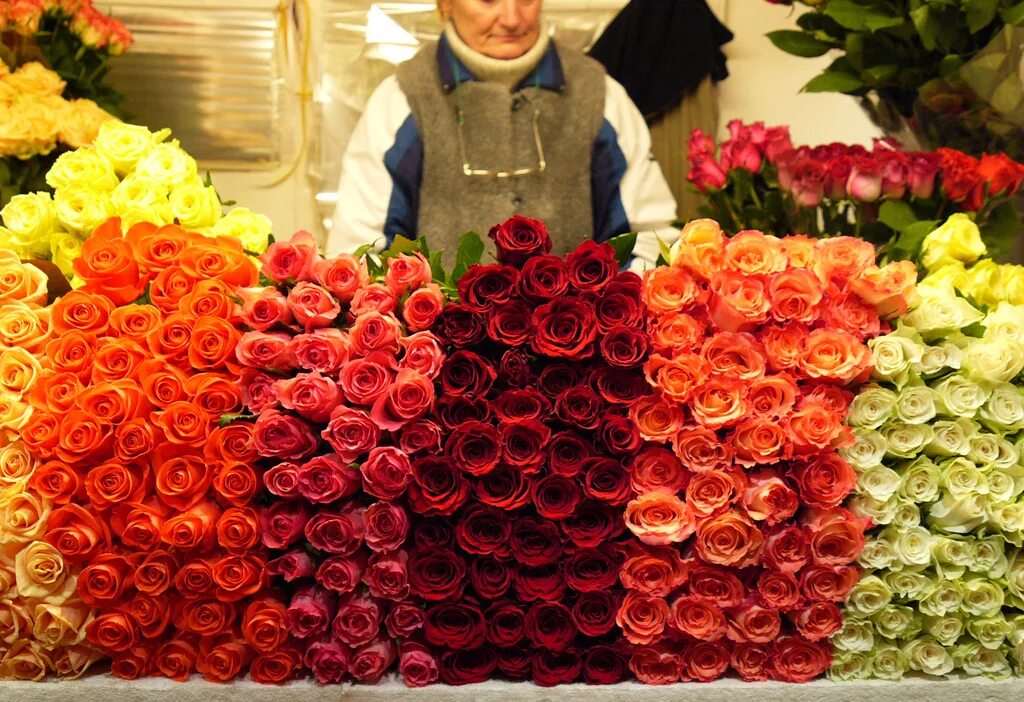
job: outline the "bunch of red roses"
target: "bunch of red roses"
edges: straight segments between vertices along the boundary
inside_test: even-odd
[[[880,316],[905,312],[917,276],[909,261],[876,268],[874,247],[857,239],[778,238],[747,230],[726,240],[715,221],[697,220],[684,227],[670,265],[646,272],[642,298],[651,317],[653,350],[643,369],[654,394],[635,401],[630,412],[647,444],[631,463],[630,480],[635,496],[625,508],[625,523],[636,537],[621,571],[621,583],[629,590],[616,619],[633,650],[629,666],[642,682],[667,684],[680,680],[713,680],[731,668],[746,680],[806,681],[826,671],[832,657],[826,639],[842,625],[841,603],[859,578],[854,563],[863,547],[865,522],[839,506],[856,483],[856,474],[836,450],[852,438],[843,421],[852,395],[843,387],[866,378],[872,359],[865,341],[881,333]]]
[[[625,462],[641,447],[640,434],[628,415],[628,405],[647,392],[640,367],[649,349],[639,277],[620,271],[611,246],[586,241],[563,259],[549,254],[552,244],[542,223],[518,216],[491,230],[498,254],[498,265],[472,265],[458,282],[459,302],[446,306],[433,329],[453,349],[441,367],[436,414],[446,433],[443,452],[414,462],[409,506],[425,518],[416,524],[408,567],[412,591],[427,603],[423,638],[439,664],[440,681],[450,684],[481,682],[496,675],[550,685],[582,679],[592,683],[613,683],[628,673],[614,623],[624,508],[630,492]]]
[[[82,568],[76,584],[81,601],[96,611],[84,630],[88,641],[113,657],[113,674],[127,679],[154,674],[185,681],[194,671],[213,681],[231,680],[248,670],[255,681],[278,682],[290,659],[279,634],[260,614],[274,602],[266,597],[265,556],[259,544],[259,524],[252,504],[259,484],[249,426],[217,426],[222,415],[239,411],[243,399],[232,357],[239,337],[234,289],[256,283],[257,270],[236,240],[188,233],[176,226],[135,225],[124,235],[116,218],[97,228],[73,266],[86,285],[62,298],[50,309],[53,334],[42,357],[44,369],[31,397],[35,410],[24,430],[25,443],[44,461],[32,478],[34,489],[55,507],[47,519],[45,538],[72,568]]]
[[[375,682],[401,657],[403,667],[414,669],[423,658],[422,649],[409,640],[422,625],[422,610],[411,601],[406,543],[412,521],[407,502],[415,503],[414,467],[422,455],[439,451],[442,429],[427,418],[435,403],[434,381],[444,360],[441,344],[429,330],[445,302],[426,259],[420,254],[390,257],[378,276],[370,276],[367,259],[345,254],[328,260],[321,257],[311,235],[301,231],[288,242],[273,243],[262,257],[262,269],[271,286],[242,291],[244,324],[249,328],[237,345],[247,405],[255,415],[254,444],[261,458],[274,461],[262,476],[271,501],[260,513],[263,545],[278,552],[267,570],[291,584],[286,616],[287,633],[305,644],[305,664],[320,683]]]

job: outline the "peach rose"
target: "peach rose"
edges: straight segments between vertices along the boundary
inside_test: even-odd
[[[683,542],[695,531],[695,521],[693,511],[686,503],[674,495],[661,492],[655,492],[642,495],[628,503],[625,514],[626,525],[634,535],[644,543],[657,546]]]
[[[881,268],[874,266],[869,266],[857,277],[852,280],[850,289],[866,303],[874,308],[879,316],[886,318],[902,316],[917,303],[918,298],[916,290],[917,271],[912,261],[894,261]]]
[[[828,449],[836,449],[849,444],[852,437],[850,430],[843,425],[843,416],[816,402],[804,403],[785,420],[786,433],[793,446],[795,453],[800,454],[816,453]]]
[[[83,604],[69,604],[59,605],[42,603],[35,606],[33,633],[35,638],[49,648],[73,646],[82,643],[85,638],[85,627],[92,619],[94,614],[89,607]]]
[[[638,494],[658,491],[674,494],[685,488],[690,476],[677,457],[667,449],[654,446],[650,446],[641,451],[633,460],[630,466],[631,488]]]
[[[822,320],[826,326],[847,332],[861,339],[873,338],[882,332],[882,323],[877,310],[852,292],[830,296],[828,305],[823,311]]]
[[[736,424],[745,417],[748,411],[744,384],[735,379],[719,377],[711,379],[693,391],[691,409],[696,420],[705,427],[716,428]]]
[[[758,521],[765,521],[769,527],[793,516],[799,507],[799,501],[796,492],[776,473],[769,470],[748,474],[746,486],[741,495],[741,502],[749,518]]]
[[[795,381],[788,374],[778,374],[756,379],[751,384],[748,390],[747,400],[751,413],[757,416],[772,419],[776,419],[786,416],[792,409],[795,403],[798,389]]]
[[[0,544],[26,542],[33,541],[43,533],[51,507],[49,501],[29,493],[20,492],[12,495],[4,496],[0,505]]]
[[[809,509],[803,522],[811,532],[811,552],[814,563],[821,565],[837,566],[854,562],[862,551],[865,542],[864,531],[870,524],[870,518],[858,518],[844,508],[834,507],[829,509]]]
[[[341,254],[337,257],[319,261],[314,264],[313,271],[314,279],[328,290],[340,303],[347,303],[351,301],[358,290],[368,284],[369,278],[365,261],[349,254]]]
[[[66,565],[60,552],[49,543],[34,541],[24,546],[15,557],[15,569],[16,585],[19,596],[60,606],[76,593],[77,577]]]
[[[634,402],[630,408],[630,416],[643,438],[650,441],[667,441],[677,434],[685,419],[684,411],[677,403],[668,401],[657,395],[648,395]]]
[[[0,306],[0,350],[19,348],[33,354],[39,354],[45,343],[51,338],[51,308],[38,308],[19,301],[13,301]]]
[[[807,328],[802,323],[790,322],[782,326],[769,326],[762,330],[761,341],[765,348],[769,367],[773,371],[777,372],[794,368],[798,366],[809,333]]]
[[[824,295],[824,288],[814,273],[806,269],[791,269],[771,276],[768,289],[771,300],[771,314],[778,322],[795,321],[809,324],[817,319],[819,312],[819,305]]]
[[[663,266],[644,271],[642,299],[648,310],[655,315],[660,315],[684,311],[700,297],[701,291],[697,283],[687,271],[681,268]]]
[[[104,659],[103,654],[87,644],[81,643],[76,645],[61,647],[55,651],[53,659],[53,666],[59,677],[65,680],[72,680],[81,677],[90,666]]]
[[[799,361],[800,368],[809,378],[820,379],[838,380],[849,382],[866,373],[870,369],[872,361],[870,349],[855,337],[847,332],[828,329],[816,329],[809,334]]]
[[[686,487],[686,502],[693,511],[697,520],[713,514],[727,507],[738,499],[745,486],[745,482],[741,473],[734,471],[716,470],[695,474]]]
[[[711,319],[724,331],[739,331],[764,322],[767,318],[771,303],[765,284],[759,278],[749,277],[734,271],[720,271],[711,278],[711,289],[714,294],[710,304]]]
[[[707,321],[684,313],[671,313],[655,319],[650,333],[652,346],[656,352],[668,356],[683,352],[688,353],[692,352],[705,337],[707,332]]]
[[[676,598],[671,607],[670,616],[670,622],[673,627],[684,634],[703,641],[717,641],[725,637],[727,625],[724,613],[719,607],[703,598],[685,595]]]
[[[746,467],[750,467],[759,464],[773,464],[787,457],[788,449],[785,432],[776,420],[763,417],[754,417],[742,421],[736,428],[731,437],[736,462]]]
[[[13,680],[25,680],[38,681],[42,680],[53,666],[51,655],[41,642],[29,639],[21,639],[13,642],[0,664],[0,679]]]
[[[689,425],[681,428],[673,439],[673,447],[683,466],[694,473],[704,472],[724,468],[731,464],[733,457],[731,444],[721,441],[714,430],[701,426]]]
[[[14,488],[24,487],[32,477],[40,462],[30,451],[27,445],[20,441],[16,441],[0,448],[0,495]]]
[[[792,235],[781,238],[781,242],[782,246],[787,256],[790,268],[810,268],[813,264],[815,253],[815,248],[817,240],[805,235]]]
[[[387,269],[385,275],[385,284],[399,297],[410,291],[430,284],[432,280],[432,273],[429,261],[421,253],[417,252],[410,255],[406,254],[399,254],[387,260]]]
[[[624,637],[632,644],[649,644],[660,639],[665,629],[669,615],[669,608],[666,602],[659,597],[651,597],[632,591],[627,593],[621,604],[616,617],[616,623],[622,629]]]
[[[730,510],[698,523],[695,543],[698,554],[706,562],[721,565],[742,568],[756,563],[764,544],[764,537],[750,518],[735,510]]]
[[[659,390],[671,400],[682,403],[688,400],[693,389],[705,382],[710,370],[704,359],[693,354],[683,353],[671,359],[653,353],[644,366],[644,372],[650,385]]]
[[[673,547],[645,549],[625,561],[620,572],[621,583],[626,589],[657,597],[664,597],[686,582],[688,575],[688,566],[681,558],[677,550]]]
[[[746,381],[757,379],[764,375],[766,366],[764,351],[753,336],[746,333],[718,332],[705,341],[700,350],[701,357],[707,362],[707,369],[714,374]]]
[[[687,223],[681,231],[679,240],[673,247],[670,259],[673,266],[681,266],[704,279],[708,279],[723,266],[725,237],[718,223],[711,219],[696,219]]]
[[[848,282],[857,277],[869,266],[874,263],[876,251],[871,243],[861,239],[843,236],[818,240],[815,246],[814,272],[826,287],[831,283],[836,284],[844,290]]]
[[[14,252],[6,249],[0,249],[0,306],[14,301],[18,301],[31,305],[45,306],[47,301],[47,276],[43,271],[31,264],[24,264]]]
[[[787,264],[787,256],[780,240],[772,235],[766,235],[756,230],[743,230],[730,238],[725,242],[723,262],[725,267],[746,275],[766,275],[785,271]]]

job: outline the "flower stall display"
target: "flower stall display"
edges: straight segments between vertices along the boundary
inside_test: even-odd
[[[744,124],[734,119],[729,125],[730,136],[718,148],[710,137],[696,129],[691,135],[689,149],[690,171],[687,178],[706,196],[704,212],[731,231],[752,228],[781,235],[799,233],[815,236],[837,235],[858,236],[875,244],[882,260],[917,259],[924,236],[950,214],[960,211],[972,217],[980,226],[985,243],[996,256],[1010,252],[1021,223],[1013,201],[1024,181],[1024,166],[1001,153],[982,155],[980,159],[945,147],[934,153],[901,150],[888,140],[877,141],[871,150],[858,145],[835,144],[793,147],[786,126],[765,127],[762,123]]]

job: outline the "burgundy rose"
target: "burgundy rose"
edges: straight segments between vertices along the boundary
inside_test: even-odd
[[[507,511],[515,510],[529,503],[531,498],[530,493],[530,483],[522,470],[505,464],[499,464],[494,470],[480,478],[475,485],[475,489],[478,500],[483,503]]]
[[[604,408],[604,404],[599,396],[590,388],[586,386],[577,386],[568,389],[557,397],[554,408],[556,416],[565,423],[584,429],[594,429],[599,426]]]
[[[300,468],[298,464],[290,462],[282,462],[263,473],[263,481],[268,491],[277,496],[286,499],[296,499],[300,498],[299,485],[299,478]]]
[[[514,293],[519,282],[520,272],[511,266],[488,264],[472,264],[458,281],[457,286],[460,302],[467,308],[475,312],[483,313],[508,300]]]
[[[550,415],[551,405],[548,399],[535,389],[516,389],[504,391],[493,400],[494,414],[503,421],[520,421],[528,419],[544,420]]]
[[[464,685],[484,682],[489,679],[497,666],[498,660],[494,650],[487,646],[470,650],[452,651],[445,653],[442,657],[440,678],[441,682],[447,685]]]
[[[609,590],[603,591],[593,591],[581,593],[572,608],[572,618],[580,633],[586,636],[596,637],[602,636],[612,630],[616,625],[616,615],[619,608],[619,603]]]
[[[525,616],[525,634],[534,647],[557,651],[563,650],[572,642],[575,637],[577,630],[573,622],[570,610],[564,605],[558,602],[535,602]]]
[[[559,601],[564,598],[567,588],[562,570],[557,564],[545,565],[547,566],[529,567],[520,567],[516,572],[513,578],[513,583],[518,600],[526,602],[539,600],[544,601]]]
[[[485,599],[492,600],[503,597],[511,586],[514,574],[505,563],[494,558],[477,558],[472,561],[470,568],[470,580],[474,589],[479,596]]]
[[[525,637],[525,614],[521,608],[511,601],[495,602],[485,613],[486,623],[486,637],[488,642],[501,648],[507,648],[517,644]]]
[[[297,590],[293,596],[286,612],[286,618],[289,634],[301,639],[318,636],[326,632],[334,612],[334,596],[325,590],[310,585]]]
[[[265,546],[276,549],[286,549],[301,537],[310,515],[305,503],[286,502],[280,501],[272,503],[269,507],[261,509],[259,515],[262,541]]]
[[[453,462],[443,458],[425,457],[417,460],[413,465],[414,482],[408,488],[410,508],[416,513],[421,514],[446,516],[452,514],[468,499],[470,486]]]
[[[618,582],[620,562],[606,549],[580,549],[571,555],[566,561],[564,566],[567,585],[578,592],[584,592],[610,590]]]
[[[545,364],[537,380],[537,388],[550,399],[554,399],[570,388],[583,384],[584,374],[579,365],[562,363]]]
[[[446,396],[442,394],[437,404],[436,415],[446,429],[454,429],[467,422],[487,422],[491,415],[491,404],[484,398],[471,395]]]
[[[313,575],[315,567],[310,555],[305,551],[296,549],[288,552],[266,563],[267,574],[281,576],[286,582],[290,582]]]
[[[650,394],[650,388],[645,379],[638,373],[633,370],[621,368],[605,367],[594,372],[592,380],[600,396],[608,403],[619,405],[630,405],[643,396]]]
[[[372,550],[376,552],[389,552],[400,548],[405,541],[410,525],[408,515],[400,505],[388,502],[378,502],[369,506],[363,514],[363,521],[365,529],[365,543]]]
[[[371,419],[383,430],[396,431],[411,421],[419,418],[431,411],[434,405],[435,397],[434,385],[431,379],[417,371],[403,367],[398,373],[393,383],[375,402],[371,411]]]
[[[554,435],[548,445],[548,468],[553,473],[571,477],[577,475],[582,469],[583,464],[591,455],[591,449],[590,444],[579,436],[568,430]]]
[[[298,461],[310,456],[318,449],[318,442],[309,424],[299,418],[275,409],[265,409],[256,419],[253,434],[253,444],[262,458],[279,458]]]
[[[304,531],[308,542],[315,548],[328,553],[345,556],[352,555],[363,543],[365,532],[363,509],[350,509],[344,512],[336,512],[322,511],[316,514],[306,523]]]
[[[442,431],[438,424],[429,420],[421,419],[409,423],[402,430],[399,436],[399,447],[407,454],[411,456],[418,453],[439,450],[441,445]]]
[[[350,557],[334,556],[325,559],[318,568],[316,574],[316,581],[326,589],[342,594],[347,594],[353,591],[361,581],[362,575],[367,563],[367,557],[365,553],[358,553]]]
[[[614,684],[621,681],[626,677],[627,667],[625,656],[621,652],[610,646],[600,645],[588,648],[584,656],[583,667],[583,679],[587,684],[598,685]]]
[[[539,515],[549,519],[558,520],[565,519],[572,515],[582,498],[582,494],[576,482],[566,476],[554,474],[546,477],[534,483],[532,490],[532,499]]]
[[[366,460],[360,467],[363,491],[372,496],[382,500],[395,500],[403,494],[412,479],[412,466],[408,455],[405,451],[392,447],[380,446],[372,449]]]
[[[529,356],[523,349],[509,349],[503,355],[499,364],[498,377],[499,382],[510,387],[523,387],[529,385],[533,379]]]
[[[331,446],[341,461],[348,463],[356,462],[358,458],[380,444],[381,427],[365,412],[342,405],[335,409],[327,426],[320,434]]]
[[[519,215],[515,215],[506,221],[491,228],[487,236],[494,242],[499,263],[520,268],[532,257],[548,254],[552,249],[552,242],[546,227],[542,221]]]
[[[534,654],[532,670],[534,683],[542,687],[549,687],[575,681],[580,675],[583,665],[579,652],[573,648],[567,648],[559,651],[541,650]]]
[[[524,345],[532,335],[532,308],[523,301],[511,301],[496,306],[489,314],[487,324],[487,336],[493,341],[509,347],[516,347]]]
[[[475,476],[485,475],[494,469],[498,464],[500,456],[500,440],[497,429],[489,424],[473,420],[460,423],[449,436],[445,446],[445,451],[463,471]]]
[[[598,433],[598,442],[611,454],[621,456],[634,456],[643,446],[643,439],[636,424],[627,417],[620,415],[606,414],[601,423]]]
[[[470,394],[480,396],[486,395],[496,378],[497,373],[487,360],[475,353],[468,351],[457,351],[448,356],[440,374],[440,378],[444,395],[461,395]]]
[[[598,324],[602,332],[608,333],[613,329],[620,326],[635,328],[641,325],[644,319],[644,310],[639,297],[612,289],[613,284],[604,290],[595,303],[595,311]]]
[[[372,596],[395,601],[403,599],[409,594],[410,588],[407,569],[408,555],[403,551],[388,553],[379,553],[372,556],[362,578]]]
[[[485,337],[486,324],[484,316],[473,311],[466,305],[453,303],[445,306],[441,313],[433,325],[432,330],[439,339],[458,348],[465,348],[480,343]]]
[[[326,454],[309,459],[300,469],[298,487],[301,495],[313,503],[329,503],[355,494],[361,484],[360,473],[345,463],[335,454]]]
[[[744,585],[732,570],[710,565],[702,564],[690,570],[689,581],[690,595],[708,600],[713,601],[721,607],[734,607],[740,605],[746,595],[746,589]]]
[[[350,665],[350,672],[354,679],[360,682],[371,684],[378,682],[394,661],[397,655],[397,647],[394,641],[383,637],[379,637],[353,653]]]
[[[590,548],[598,546],[614,538],[623,532],[625,528],[621,510],[612,506],[604,505],[597,501],[584,501],[577,508],[570,517],[560,522],[560,527],[568,539],[579,548]]]
[[[581,291],[600,291],[615,277],[618,270],[618,265],[612,245],[589,240],[584,242],[566,256],[566,262],[570,284]]]
[[[435,602],[461,599],[466,583],[466,563],[460,555],[447,548],[433,547],[431,548],[418,548],[411,553],[409,563],[409,579],[413,592],[428,601]]]
[[[545,255],[532,258],[523,266],[519,284],[519,291],[522,296],[538,300],[546,300],[560,298],[566,295],[569,286],[568,269],[561,257],[552,255]]]
[[[373,640],[377,635],[383,620],[382,608],[375,599],[367,595],[354,595],[341,600],[338,605],[337,612],[332,625],[332,633],[336,639],[350,646],[355,647],[363,646]]]
[[[417,548],[451,547],[455,544],[454,527],[448,520],[441,518],[423,518],[417,520],[414,533],[414,543]]]
[[[345,681],[350,666],[351,652],[347,646],[333,641],[318,641],[311,644],[305,653],[304,665],[311,670],[315,679],[321,684],[338,684]]]
[[[591,357],[593,353],[593,343],[598,332],[593,305],[585,300],[573,298],[560,298],[546,303],[535,309],[533,315],[534,334],[531,339],[531,347],[535,353],[550,357],[578,360]]]
[[[457,603],[445,603],[433,606],[427,610],[424,631],[427,642],[436,646],[444,646],[451,649],[464,650],[475,648],[485,644],[485,623],[483,615],[479,608],[467,602]]]
[[[586,494],[590,497],[612,505],[620,506],[626,504],[631,496],[630,479],[629,475],[620,462],[607,458],[591,458],[584,464],[585,476],[583,482],[583,488]]]
[[[392,607],[385,621],[385,625],[388,633],[392,638],[401,639],[407,638],[422,627],[425,621],[424,611],[420,607],[408,602],[399,602]]]
[[[405,684],[410,687],[421,687],[437,682],[440,674],[440,664],[433,654],[426,647],[421,644],[405,640],[399,647],[399,672]]]
[[[513,647],[515,648],[503,649],[498,652],[498,668],[505,676],[511,680],[524,680],[529,677],[532,667],[532,659],[529,653],[524,649],[520,647]]]
[[[508,554],[509,540],[512,533],[512,525],[505,512],[485,505],[471,505],[462,515],[456,527],[455,533],[458,544],[467,553],[475,555],[493,555],[500,558]]]
[[[562,555],[562,537],[556,526],[548,521],[525,516],[515,522],[511,535],[511,552],[517,562],[527,566],[540,566],[556,563]]]
[[[612,366],[627,368],[638,366],[643,363],[649,351],[649,338],[647,334],[633,327],[619,326],[613,328],[603,335],[599,345],[602,357]]]
[[[502,423],[499,427],[502,444],[502,457],[505,462],[526,472],[534,472],[545,462],[544,449],[551,435],[551,431],[548,426],[536,420],[527,420],[522,422],[512,423]]]

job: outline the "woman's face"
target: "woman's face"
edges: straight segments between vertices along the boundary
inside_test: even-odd
[[[439,4],[443,14],[450,17],[460,38],[473,50],[490,57],[500,59],[513,59],[523,55],[536,43],[539,37],[542,0],[440,0]]]

